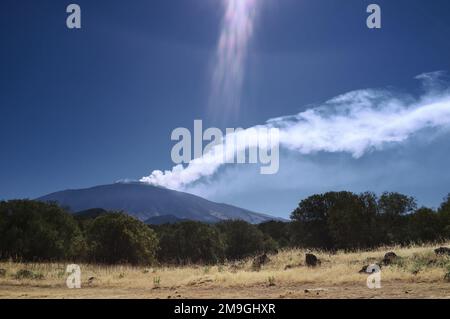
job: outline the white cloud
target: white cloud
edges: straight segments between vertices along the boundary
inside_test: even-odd
[[[437,78],[441,73],[430,73],[417,77],[421,80],[427,80],[424,87],[429,89],[424,95],[415,99],[410,96],[400,95],[387,90],[373,90],[369,89],[350,92],[331,99],[323,104],[292,116],[285,116],[269,120],[262,127],[270,128],[275,127],[280,129],[280,146],[292,151],[305,155],[321,152],[335,153],[342,152],[351,154],[355,158],[359,158],[365,153],[382,149],[386,146],[403,143],[417,133],[427,129],[433,130],[450,126],[450,93],[448,88],[442,88],[442,83]],[[216,161],[212,163],[204,160],[216,156],[212,151],[199,158],[192,161],[185,168],[181,165],[175,167],[169,171],[155,171],[150,175],[142,178],[141,181],[156,185],[179,190],[186,189],[191,184],[216,174],[222,164]],[[440,90],[436,89],[438,85],[432,85],[439,82]],[[242,133],[248,132],[251,128]]]

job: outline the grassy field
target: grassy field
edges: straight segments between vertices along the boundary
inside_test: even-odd
[[[386,247],[371,251],[364,251],[348,253],[340,252],[333,254],[317,251],[312,252],[323,262],[316,268],[305,267],[305,250],[288,250],[269,256],[270,262],[264,265],[258,272],[252,268],[252,259],[215,266],[147,267],[80,265],[82,273],[82,289],[68,289],[65,282],[67,277],[65,272],[67,264],[27,264],[7,262],[0,263],[0,298],[450,298],[450,280],[445,278],[450,271],[450,256],[437,256],[433,251],[437,246],[414,246],[406,248]],[[381,289],[370,289],[365,285],[368,274],[359,272],[363,266],[381,260],[387,251],[393,251],[400,257],[393,265],[382,267]]]

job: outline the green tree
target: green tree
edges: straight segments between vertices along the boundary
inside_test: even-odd
[[[289,223],[280,221],[270,221],[259,224],[257,227],[267,236],[268,236],[274,240],[279,248],[283,248],[287,247],[291,245],[289,230]]]
[[[439,216],[436,212],[428,208],[422,207],[412,214],[408,216],[408,229],[407,227],[409,241],[414,242],[419,242],[424,243],[434,241],[441,239],[442,231],[442,227],[440,223]]]
[[[404,217],[414,212],[417,207],[416,198],[394,192],[384,192],[378,201],[378,207],[380,215],[379,222],[380,226],[380,230],[384,235],[384,243],[404,243],[406,238],[408,238],[407,229],[407,218]]]
[[[230,221],[225,221],[216,225],[222,234],[225,241],[226,249],[226,255],[227,259],[234,260],[243,258],[273,249],[271,246],[274,242],[267,242],[267,238],[256,226],[240,220],[234,220]],[[269,244],[269,246],[265,245]]]
[[[438,211],[438,214],[439,222],[441,226],[441,237],[444,239],[450,239],[450,193],[445,199],[444,197],[444,201],[441,205]]]
[[[160,245],[160,249],[158,255],[160,261],[179,264],[196,263],[213,264],[224,260],[225,250],[224,242],[218,231],[214,226],[198,222],[189,221],[176,224],[169,224],[158,226],[157,229]]]
[[[341,192],[334,194],[328,215],[327,226],[335,248],[343,248],[348,249],[372,247],[376,242],[376,216],[377,212],[376,197],[373,193],[366,193],[358,195],[348,192]]]
[[[150,264],[155,262],[155,258],[158,247],[158,241],[155,232],[143,223],[123,213],[108,213],[110,214],[98,216],[87,229],[87,239],[89,250],[89,257],[91,261],[110,264],[119,263],[142,264]]]
[[[296,209],[291,214],[291,218],[293,222],[291,226],[291,231],[293,242],[295,245],[303,247],[312,247],[329,248],[333,246],[332,239],[328,231],[327,223],[331,206],[333,205],[334,197],[339,195],[336,193],[325,193],[327,194],[313,195],[301,201]]]
[[[25,261],[54,261],[80,259],[84,255],[85,245],[83,237],[79,228],[72,215],[67,212],[54,203],[48,203],[26,200],[13,200],[15,201],[0,202],[0,258],[15,258]]]

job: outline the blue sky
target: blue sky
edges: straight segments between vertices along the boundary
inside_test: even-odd
[[[231,127],[251,127],[276,117],[295,114],[349,91],[373,88],[380,88],[414,97],[420,95],[423,88],[414,76],[439,70],[450,72],[450,4],[445,0],[424,1],[403,0],[389,1],[339,0],[263,0],[255,22],[253,36],[248,48],[240,108],[233,116],[223,116],[222,109],[212,113],[208,108],[210,95],[212,66],[220,33],[223,8],[219,1],[210,0],[94,1],[76,0],[82,9],[82,30],[68,30],[65,25],[67,1],[5,0],[0,13],[0,147],[0,199],[33,198],[53,191],[110,183],[120,179],[138,179],[154,170],[172,169],[170,134],[175,127],[192,127],[194,119],[203,119],[204,126]],[[450,151],[447,132],[424,131],[413,136],[403,143],[370,152],[357,159],[346,153],[320,153],[308,155],[284,152],[277,176],[260,176],[253,167],[232,167],[220,172],[206,187],[196,186],[191,191],[214,200],[238,205],[242,207],[286,217],[302,198],[315,192],[346,189],[356,191],[402,191],[417,197],[421,203],[435,207],[450,190],[450,171],[446,168]],[[382,8],[382,30],[368,30],[365,24],[367,4],[377,2]]]

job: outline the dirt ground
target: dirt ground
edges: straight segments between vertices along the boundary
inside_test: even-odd
[[[79,289],[70,289],[63,287],[45,287],[4,285],[0,286],[0,299],[6,299],[10,298],[41,299],[131,299],[135,298],[142,299],[216,299],[241,298],[250,299],[254,298],[283,299],[342,299],[351,298],[378,299],[417,298],[450,299],[450,284],[444,283],[435,284],[425,283],[412,283],[392,282],[383,284],[381,289],[372,290],[367,288],[363,282],[359,285],[351,284],[327,286],[304,285],[286,286],[277,286],[257,285],[245,287],[226,287],[208,286],[169,288],[150,288],[146,289],[136,288],[114,288],[86,287]]]

